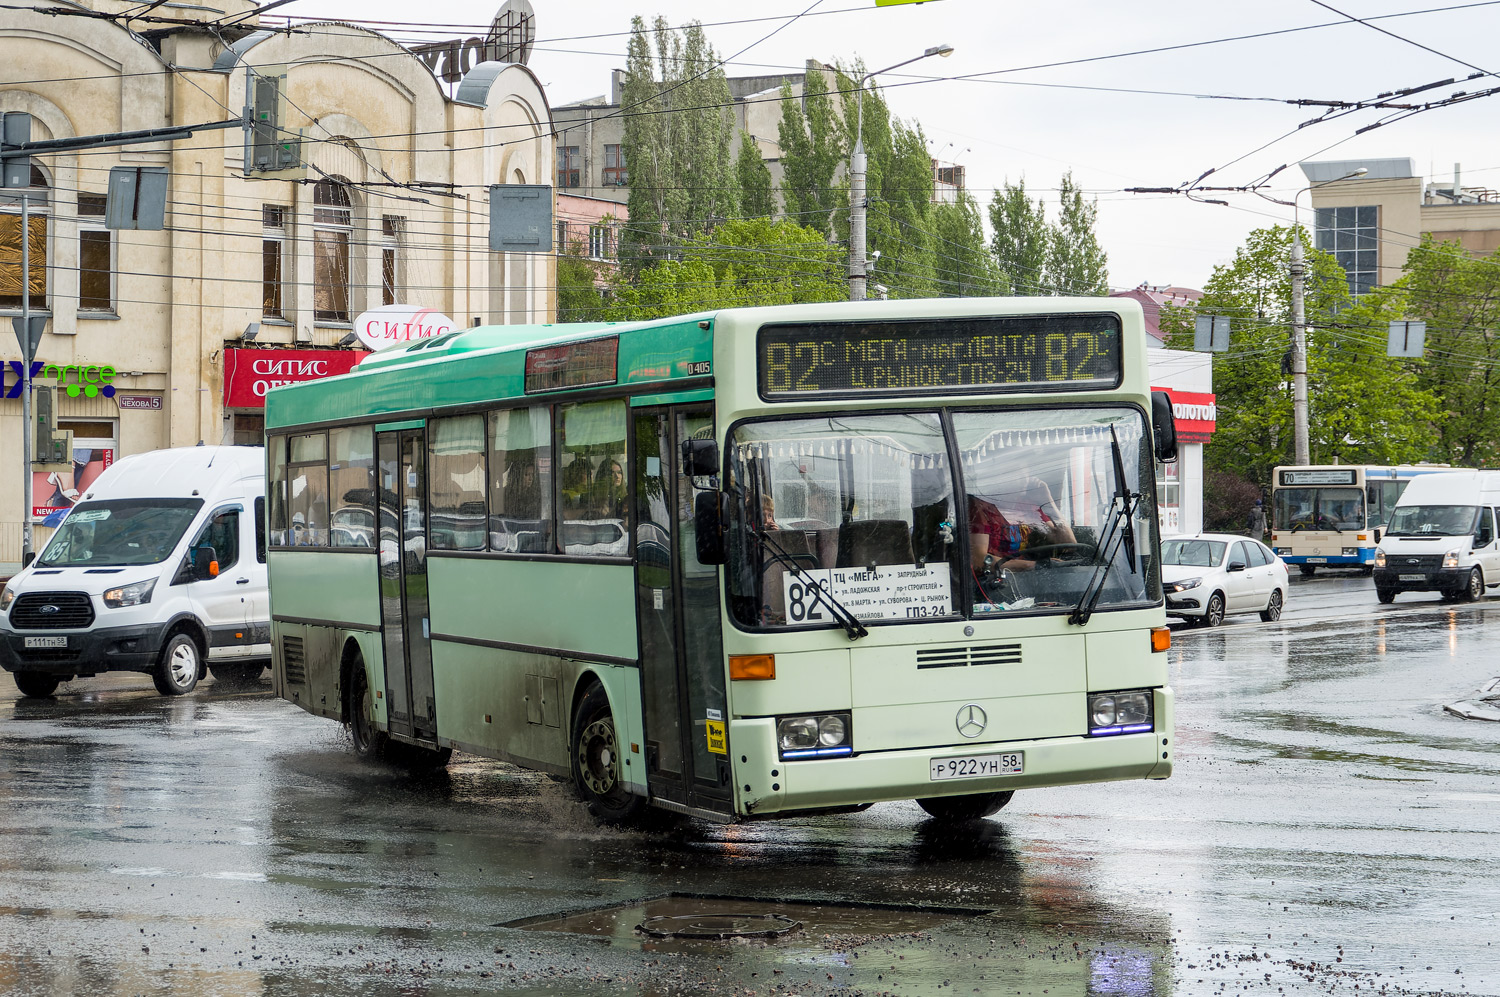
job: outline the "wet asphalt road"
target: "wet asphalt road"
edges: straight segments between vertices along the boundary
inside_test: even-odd
[[[1177,774],[1169,781],[1025,791],[994,819],[956,830],[930,823],[913,804],[879,805],[859,815],[729,827],[692,823],[656,832],[603,830],[551,779],[464,755],[436,779],[355,761],[336,726],[271,698],[266,685],[232,690],[209,682],[187,698],[165,701],[138,675],[73,682],[53,702],[18,701],[8,679],[0,687],[0,994],[363,994],[987,994],[1500,993],[1500,725],[1456,719],[1440,709],[1500,671],[1500,601],[1454,608],[1412,595],[1378,608],[1366,579],[1296,579],[1287,621],[1178,632],[1170,663],[1178,695]],[[773,942],[647,941],[631,929],[645,916],[713,905],[670,895],[738,898],[728,909],[792,912],[806,928]],[[547,917],[612,905],[627,909],[547,924]]]

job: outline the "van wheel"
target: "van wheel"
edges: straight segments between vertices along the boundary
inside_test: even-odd
[[[347,724],[353,749],[357,756],[368,759],[382,758],[385,754],[390,743],[386,733],[375,728],[371,717],[374,711],[373,694],[369,688],[362,658],[353,662],[353,671],[347,694],[346,715],[349,719]]]
[[[1484,582],[1481,569],[1476,566],[1470,572],[1467,585],[1462,596],[1465,601],[1473,602],[1481,600],[1484,595]]]
[[[573,776],[575,788],[594,817],[607,823],[617,824],[628,822],[640,816],[646,805],[645,798],[631,793],[622,778],[623,760],[607,696],[601,685],[593,684],[580,702],[573,716],[571,747]]]
[[[1378,587],[1376,589],[1377,600],[1382,604],[1392,604],[1396,596],[1397,592],[1394,588]]]
[[[990,816],[1002,809],[1013,797],[1015,791],[1002,791],[993,793],[974,794],[958,796],[916,799],[918,806],[932,817],[942,822],[957,822],[982,819]]]
[[[203,668],[201,653],[196,643],[189,634],[179,632],[173,635],[162,649],[156,669],[153,673],[153,681],[159,693],[166,696],[180,696],[191,692],[196,686]]]
[[[13,676],[17,688],[23,696],[33,698],[48,698],[52,695],[62,680],[61,676],[32,671],[17,671]]]

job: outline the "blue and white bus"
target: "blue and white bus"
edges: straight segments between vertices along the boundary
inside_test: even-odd
[[[1449,465],[1421,464],[1398,466],[1351,465],[1321,465],[1278,467],[1273,472],[1270,517],[1273,549],[1286,564],[1297,566],[1303,575],[1311,575],[1320,567],[1358,567],[1367,575],[1373,571],[1374,551],[1398,499],[1414,476],[1453,470]]]

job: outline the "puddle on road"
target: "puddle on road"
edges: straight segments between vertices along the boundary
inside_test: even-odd
[[[906,935],[931,929],[960,920],[988,915],[988,909],[789,902],[750,898],[671,894],[607,907],[535,916],[495,925],[532,931],[568,933],[592,937],[612,945],[662,950],[676,947],[697,948],[737,937],[762,939],[771,943],[809,939],[820,945],[826,936],[866,940],[876,937]],[[661,929],[674,923],[687,930],[674,937],[660,937]],[[783,930],[768,935],[767,924],[778,923]],[[721,929],[708,933],[707,926]]]

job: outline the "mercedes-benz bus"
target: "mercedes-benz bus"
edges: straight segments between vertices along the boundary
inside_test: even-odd
[[[1109,298],[996,298],[844,303],[726,310],[637,323],[478,327],[380,351],[343,376],[277,388],[267,395],[268,532],[276,693],[307,711],[348,725],[355,750],[441,764],[454,748],[569,778],[598,819],[625,822],[649,805],[720,821],[857,810],[879,801],[914,800],[939,820],[989,816],[1024,788],[1169,777],[1174,755],[1153,469],[1176,454],[1170,404],[1149,392],[1143,319],[1135,303]]]

